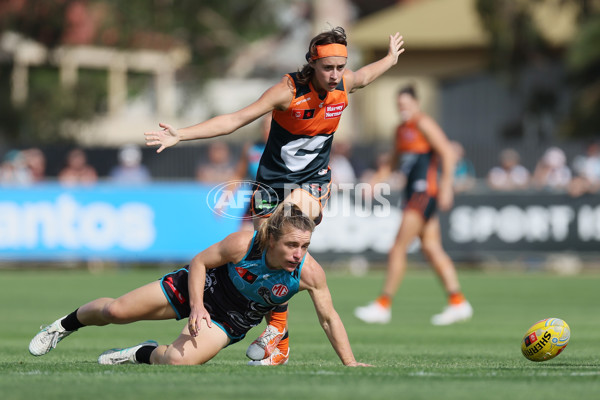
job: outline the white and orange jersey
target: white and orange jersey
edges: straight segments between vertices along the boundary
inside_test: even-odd
[[[290,183],[299,184],[310,182],[321,183],[326,183],[330,181],[329,159],[333,136],[338,127],[342,113],[348,104],[348,96],[343,79],[334,90],[321,97],[310,83],[305,85],[299,84],[297,80],[297,73],[291,73],[287,75],[294,86],[294,98],[286,110],[274,110],[268,141],[259,166],[257,176],[257,181],[276,188]]]

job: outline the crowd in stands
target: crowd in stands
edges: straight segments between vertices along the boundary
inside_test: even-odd
[[[565,192],[575,197],[590,193],[600,193],[600,141],[591,143],[569,163],[565,152],[557,146],[548,147],[531,171],[521,164],[520,155],[515,149],[507,148],[499,152],[498,163],[478,180],[474,165],[465,154],[464,148],[459,142],[452,142],[457,158],[455,177],[455,189],[457,193],[471,191],[478,185],[484,185],[488,190],[505,192],[528,191]],[[0,185],[29,185],[48,180],[55,180],[64,185],[88,185],[96,183],[100,178],[96,168],[88,162],[85,150],[81,148],[74,148],[67,153],[62,167],[55,177],[46,175],[46,156],[40,148],[28,148],[21,150],[11,150],[5,153],[0,164]],[[374,182],[376,176],[390,167],[390,155],[385,151],[375,156],[372,165],[362,165],[356,162],[357,157],[353,157],[353,147],[350,142],[338,141],[333,146],[331,156],[332,182],[337,185]],[[228,142],[216,141],[208,145],[208,154],[199,161],[194,174],[197,181],[210,184],[216,184],[236,179],[245,179],[238,174],[238,168]],[[138,145],[128,144],[118,149],[118,162],[102,180],[122,184],[142,184],[153,180],[148,168],[142,163],[142,152]],[[387,175],[386,183],[390,185],[392,191],[403,189],[405,180],[401,173],[395,172]]]
[[[569,166],[565,152],[558,147],[553,146],[548,148],[537,162],[532,173],[520,163],[520,155],[513,149],[505,149],[500,153],[499,165],[492,168],[487,175],[487,183],[491,189],[501,191],[510,191],[529,190],[553,192],[566,192],[575,198],[588,193],[600,193],[600,143],[593,143],[587,146],[585,154],[577,155]]]

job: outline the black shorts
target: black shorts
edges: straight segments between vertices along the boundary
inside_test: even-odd
[[[413,192],[411,196],[406,203],[404,209],[407,210],[412,210],[416,211],[427,221],[436,213],[437,209],[437,202],[436,197],[429,196],[427,193],[421,192]]]
[[[406,175],[407,179],[404,191],[405,205],[405,209],[417,211],[427,222],[435,213],[437,209],[437,162],[432,153],[419,154],[413,153],[402,154],[401,163],[401,171]]]
[[[322,210],[326,205],[331,193],[331,182],[323,183],[305,183],[297,185],[290,184],[289,187],[280,187],[274,188],[264,185],[260,185],[254,191],[251,202],[251,214],[253,218],[261,218],[270,216],[278,205],[294,190],[303,190],[318,201]],[[316,222],[320,224],[322,217],[322,212]]]
[[[265,315],[275,307],[265,306],[250,300],[243,296],[231,282],[227,273],[227,266],[222,266],[217,268],[208,270],[206,274],[206,281],[204,289],[204,306],[209,313],[212,321],[224,331],[230,339],[230,345],[243,339],[249,330],[260,323]],[[177,320],[189,317],[190,311],[188,283],[188,265],[163,276],[160,280],[164,293],[176,314]]]

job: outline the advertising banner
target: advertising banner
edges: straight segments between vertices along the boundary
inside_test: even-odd
[[[97,259],[140,261],[189,261],[195,254],[239,228],[240,218],[225,218],[214,213],[206,204],[211,188],[194,183],[168,184],[156,183],[148,186],[119,186],[104,184],[89,186],[66,187],[56,184],[44,184],[27,187],[0,188],[0,260],[42,260]]]
[[[483,194],[456,195],[454,206],[449,212],[439,213],[444,247],[450,255],[471,258],[477,255],[497,256],[510,253],[559,252],[600,253],[600,195],[590,195],[574,198],[565,194],[543,193],[505,193],[490,192]],[[383,197],[371,199],[364,196],[346,196],[339,192],[333,194],[324,213],[323,221],[316,230],[311,243],[311,252],[326,254],[344,253],[355,254],[366,252],[379,259],[386,255],[395,238],[402,218],[400,193],[392,193]],[[417,252],[420,244],[416,240],[410,251]]]
[[[600,252],[600,196],[590,195],[573,198],[566,194],[539,193],[531,194],[513,194],[492,193],[479,195],[469,195],[458,197],[454,208],[448,213],[442,215],[444,243],[448,251],[458,251],[501,252],[505,251],[534,252]]]
[[[0,187],[0,261],[15,260],[46,260],[50,261],[99,259],[121,261],[160,262],[187,262],[198,252],[240,228],[242,215],[252,194],[252,190],[234,190],[225,198],[213,187],[190,182],[186,183],[157,183],[141,186],[117,186],[110,184],[98,184],[91,186],[65,187],[58,184],[45,184],[26,187]],[[494,193],[457,195],[453,209],[440,215],[444,248],[455,258],[495,257],[510,253],[557,252],[600,253],[600,196],[585,196],[572,198],[565,194],[535,193]],[[334,191],[324,211],[323,221],[316,229],[311,241],[310,251],[322,260],[347,255],[361,254],[371,258],[384,259],[393,243],[402,218],[400,192],[371,197],[355,187],[350,190]],[[418,239],[411,247],[410,252],[419,252]],[[215,204],[222,204],[223,209],[215,210]]]

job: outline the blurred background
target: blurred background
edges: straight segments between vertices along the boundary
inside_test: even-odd
[[[404,36],[406,50],[396,66],[367,88],[352,95],[333,143],[332,166],[335,184],[364,184],[385,162],[399,118],[395,93],[406,84],[414,84],[424,109],[440,123],[461,157],[456,179],[455,209],[442,215],[444,244],[455,261],[474,266],[550,268],[566,274],[596,267],[600,254],[600,1],[590,0],[218,0],[0,0],[0,265],[103,265],[107,263],[184,263],[198,251],[240,227],[239,220],[218,216],[206,205],[211,188],[228,180],[248,178],[239,170],[246,146],[262,137],[259,121],[217,140],[182,143],[159,154],[144,145],[144,132],[157,129],[160,121],[180,128],[248,105],[284,74],[301,68],[311,37],[340,24],[348,31],[350,70],[376,60],[387,53],[388,36],[398,31]],[[333,195],[310,250],[332,266],[344,265],[359,273],[383,260],[399,226],[401,178],[390,179],[392,211],[382,218],[360,192],[353,193],[351,208],[344,208],[348,196]]]

